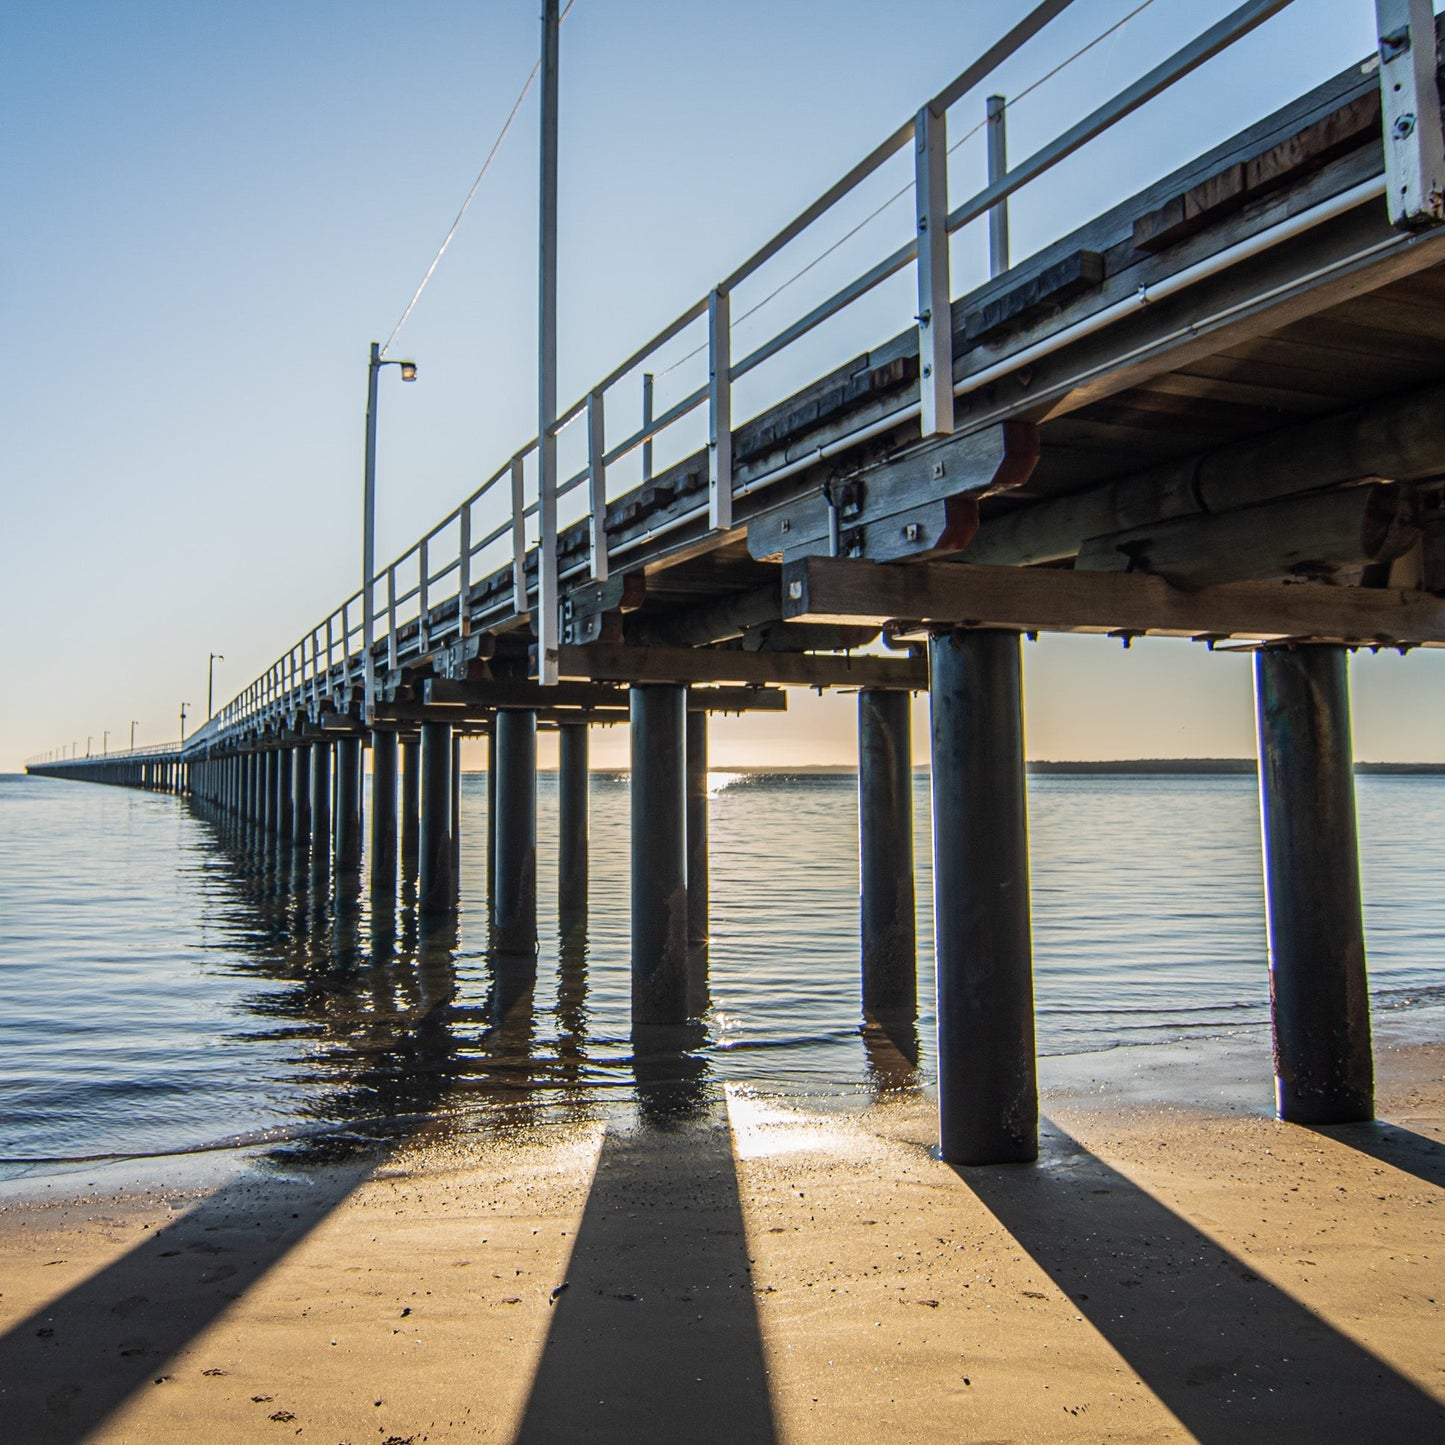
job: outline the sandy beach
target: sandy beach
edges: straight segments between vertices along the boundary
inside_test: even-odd
[[[113,1166],[5,1185],[0,1223],[0,1419],[15,1442],[317,1439],[324,1442],[527,1441],[1314,1441],[1445,1439],[1445,1045],[1409,1040],[1378,1043],[1381,1123],[1317,1131],[1279,1124],[1268,1116],[1268,1062],[1262,1039],[1044,1061],[1044,1149],[1038,1166],[956,1170],[932,1158],[933,1106],[908,1088],[853,1107],[681,1084],[581,1117],[507,1115],[504,1128],[431,1125],[347,1162],[319,1165],[253,1155]]]

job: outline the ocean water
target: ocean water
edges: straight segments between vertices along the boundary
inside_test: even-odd
[[[920,1010],[916,1038],[862,1034],[858,1020],[856,787],[852,778],[712,774],[712,941],[707,960],[711,1005],[698,1028],[634,1040],[628,1018],[628,786],[626,776],[592,776],[591,889],[586,927],[560,936],[555,902],[555,778],[543,775],[539,792],[540,951],[536,960],[488,957],[485,900],[485,775],[467,775],[463,785],[462,911],[455,926],[419,928],[406,887],[390,924],[375,919],[360,892],[336,899],[295,851],[268,846],[237,821],[174,797],[87,784],[0,775],[0,1177],[102,1156],[178,1152],[264,1139],[371,1137],[403,1121],[589,1107],[659,1081],[733,1080],[833,1096],[926,1088],[934,1071],[928,778],[918,776],[915,799]],[[1257,794],[1250,777],[1036,777],[1029,784],[1039,1051],[1058,1055],[1267,1029],[1268,997]],[[1366,777],[1357,786],[1372,994],[1377,1012],[1445,1002],[1445,777]]]

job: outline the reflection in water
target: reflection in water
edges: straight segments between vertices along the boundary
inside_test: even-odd
[[[867,1077],[872,1092],[879,1101],[915,1096],[922,1091],[923,1082],[919,1069],[921,1043],[916,1021],[910,1020],[882,1021],[868,1017],[860,1029],[865,1050]]]

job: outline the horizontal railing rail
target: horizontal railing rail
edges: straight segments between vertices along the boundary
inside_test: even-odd
[[[950,206],[947,169],[947,113],[1065,11],[1073,0],[1043,0],[917,112],[728,274],[557,414],[551,437],[585,420],[586,463],[554,486],[551,501],[580,494],[575,523],[587,523],[587,555],[560,575],[605,580],[613,558],[636,549],[642,538],[609,547],[605,522],[609,470],[641,448],[643,482],[652,475],[652,446],[687,418],[707,408],[708,496],[683,516],[671,516],[659,531],[693,523],[705,509],[710,530],[730,531],[734,500],[809,462],[794,461],[736,487],[732,463],[733,385],[912,265],[916,270],[920,374],[919,403],[873,425],[880,432],[915,414],[924,438],[952,432],[955,387],[952,348],[949,237],[978,220],[998,216],[1010,198],[1292,4],[1292,0],[1247,0],[1025,159],[1005,169],[1000,147],[989,147],[987,184]],[[396,670],[403,660],[426,656],[468,634],[475,585],[511,571],[510,604],[516,617],[535,615],[541,604],[538,579],[547,573],[537,521],[543,510],[538,441],[534,436],[423,536],[386,564],[217,714],[191,741],[203,745],[237,727],[262,726],[370,683],[375,668]],[[730,297],[908,146],[914,147],[913,180],[884,206],[913,191],[916,234],[741,356],[734,357]],[[706,354],[708,380],[660,411],[653,411],[653,381],[670,347],[696,327],[707,335],[682,361]],[[608,396],[641,372],[642,421],[609,445],[606,421]],[[378,636],[370,635],[370,616],[379,620]]]

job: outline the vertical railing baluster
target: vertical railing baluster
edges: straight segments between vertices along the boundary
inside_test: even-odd
[[[423,654],[430,650],[430,639],[428,622],[430,570],[429,563],[429,539],[423,538],[419,545],[419,635],[420,647]]]
[[[991,95],[986,100],[987,182],[991,187],[1007,173],[1006,113],[1007,103],[1002,95]],[[990,276],[996,276],[1010,268],[1009,217],[1009,198],[1006,196],[989,209],[989,224]]]
[[[461,508],[459,520],[459,572],[458,627],[459,636],[464,637],[470,633],[469,598],[471,583],[471,506],[469,502]]]
[[[946,116],[925,105],[915,120],[915,203],[917,230],[918,325],[919,329],[921,433],[924,437],[953,433],[954,428],[947,183]]]
[[[642,430],[647,434],[653,422],[654,392],[654,373],[644,371],[642,379]],[[649,433],[643,443],[641,461],[642,475],[641,479],[644,484],[651,480],[653,464],[653,442]]]
[[[729,292],[715,287],[710,294],[708,313],[709,385],[709,525],[714,530],[729,530],[732,525],[732,475],[730,301]]]
[[[523,456],[519,454],[513,458],[511,469],[513,577],[513,604],[517,616],[528,614],[530,607],[526,577],[526,548],[524,470]]]
[[[387,568],[388,650],[388,671],[395,671],[398,665],[397,631],[396,576],[396,568],[394,563]]]
[[[595,581],[605,581],[609,574],[606,528],[605,418],[603,392],[599,389],[589,393],[587,401],[587,420],[590,523],[589,530],[591,575]]]

